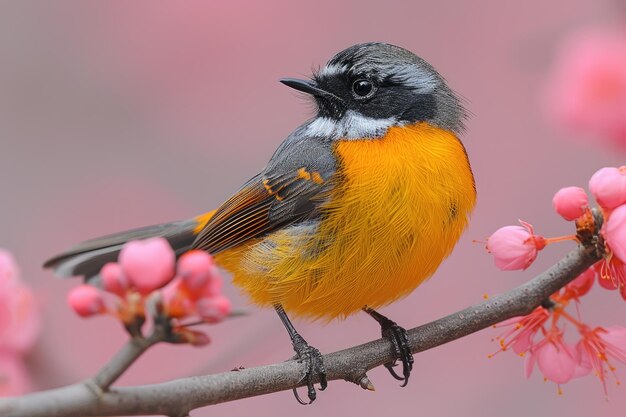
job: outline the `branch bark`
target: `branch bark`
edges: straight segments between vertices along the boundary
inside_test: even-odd
[[[131,356],[118,354],[98,376],[82,383],[20,397],[0,399],[0,415],[10,417],[62,417],[85,416],[145,415],[159,414],[178,417],[187,416],[190,410],[209,405],[286,390],[301,385],[305,370],[303,365],[293,360],[281,363],[212,375],[184,378],[163,383],[132,387],[121,387],[106,389],[133,360],[150,345],[143,344],[139,346],[126,346],[133,352]],[[409,342],[414,353],[430,349],[457,339],[512,317],[528,314],[552,294],[560,289],[601,258],[601,254],[593,245],[585,246],[580,245],[559,262],[532,280],[503,294],[497,295],[483,302],[437,320],[409,330]],[[391,343],[384,339],[374,341],[326,355],[324,359],[329,380],[346,380],[365,387],[368,381],[366,372],[393,359],[393,349]],[[93,390],[94,381],[96,386],[105,387],[101,391]],[[114,365],[118,359],[121,366]]]

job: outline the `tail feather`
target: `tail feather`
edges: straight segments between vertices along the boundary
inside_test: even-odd
[[[63,277],[82,276],[87,280],[96,277],[103,265],[116,260],[123,244],[131,240],[145,239],[153,237],[163,237],[167,239],[178,255],[190,249],[198,231],[199,219],[195,218],[188,220],[140,228],[92,239],[81,243],[50,259],[43,264],[44,268],[53,268],[56,275]]]

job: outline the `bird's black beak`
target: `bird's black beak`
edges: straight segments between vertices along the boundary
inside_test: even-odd
[[[329,92],[318,87],[317,82],[310,80],[305,80],[290,78],[284,78],[279,81],[283,84],[295,89],[315,96],[322,97],[332,100],[336,101],[343,102],[343,100],[335,95]]]

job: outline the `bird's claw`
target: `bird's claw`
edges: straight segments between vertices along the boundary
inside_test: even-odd
[[[293,389],[294,396],[299,403],[303,405],[311,404],[316,398],[316,390],[314,386],[314,382],[318,377],[320,384],[320,392],[327,388],[327,376],[322,355],[319,350],[309,345],[301,336],[297,335],[293,342],[293,346],[296,353],[295,359],[306,364],[306,373],[300,381],[300,383],[306,383],[309,402],[303,401],[297,392],[296,388]]]
[[[384,364],[385,367],[396,380],[403,381],[401,386],[404,387],[408,384],[409,379],[413,366],[414,360],[408,341],[408,335],[406,330],[391,320],[388,320],[381,324],[381,328],[382,336],[390,341],[394,348],[396,358],[391,362]],[[398,360],[402,363],[402,376],[398,375],[394,369]]]

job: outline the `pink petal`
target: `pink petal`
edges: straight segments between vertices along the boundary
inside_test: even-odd
[[[512,348],[515,353],[520,354],[525,352],[529,350],[532,344],[532,337],[536,330],[534,331],[528,328],[526,328],[520,332],[515,339],[512,344]]]
[[[14,284],[19,282],[19,278],[20,274],[19,268],[12,254],[6,250],[0,249],[0,285],[10,284]]]
[[[17,354],[0,350],[0,397],[17,396],[28,393],[32,389],[29,375],[21,357]]]
[[[532,238],[534,237],[526,228],[519,226],[506,226],[499,229],[488,238],[486,248],[494,257],[495,265],[502,270],[511,270],[526,269],[533,262],[537,255],[537,249]]]
[[[605,167],[597,171],[591,178],[589,182],[589,189],[599,205],[605,209],[612,209],[626,203],[626,167],[614,168],[616,167]]]
[[[116,294],[123,298],[129,286],[129,285],[127,280],[123,273],[121,265],[111,261],[103,266],[100,272],[100,276],[102,280],[104,290],[111,293]]]
[[[17,284],[12,287],[11,292],[0,298],[0,303],[4,304],[0,311],[0,318],[3,322],[7,317],[1,318],[4,314],[8,314],[8,321],[0,329],[0,347],[6,349],[16,352],[25,353],[31,349],[36,341],[41,329],[41,321],[39,311],[36,300],[31,290],[27,287],[21,284]]]
[[[141,293],[145,295],[163,286],[173,279],[175,271],[175,264],[176,258],[174,252],[166,239],[162,238],[154,238],[140,241],[132,241],[125,244],[120,253],[119,258],[119,262],[125,275],[131,284]]]
[[[559,190],[552,199],[553,205],[558,214],[562,216],[565,220],[572,221],[577,219],[583,215],[588,205],[587,195],[583,189],[579,187],[567,187]]]
[[[92,286],[85,284],[79,286],[72,289],[68,294],[67,301],[71,308],[78,314],[83,317],[87,317],[98,314],[104,313],[106,309],[102,296],[99,290]]]
[[[546,96],[548,114],[557,122],[573,132],[586,131],[612,141],[622,146],[626,145],[626,36],[622,30],[593,29],[579,32],[568,40],[557,57]]]
[[[204,288],[210,280],[213,269],[214,263],[211,255],[204,251],[198,250],[194,250],[184,254],[178,261],[177,274],[182,277],[185,286],[189,292],[197,298],[201,296]]]
[[[549,342],[544,344],[536,350],[537,356],[537,363],[540,370],[546,378],[558,384],[566,383],[573,377],[578,364],[578,360],[575,348],[573,349],[567,347],[564,343],[558,342]]]
[[[204,288],[203,297],[214,297],[220,295],[222,291],[223,285],[223,279],[217,267],[213,266],[211,269],[210,279],[208,283]]]
[[[199,316],[204,320],[210,323],[214,323],[222,320],[230,314],[231,308],[231,303],[229,299],[223,296],[216,296],[218,297],[204,298],[200,299],[196,304],[196,306]]]
[[[584,347],[582,341],[575,345],[576,352],[575,356],[578,357],[578,362],[575,369],[574,373],[573,378],[578,378],[583,377],[589,374],[592,370],[592,364],[590,359],[588,351]]]
[[[602,332],[598,334],[604,341],[623,352],[626,357],[626,328],[619,326],[612,326],[605,329],[606,333]]]
[[[536,362],[536,354],[532,352],[527,352],[529,353],[525,356],[524,365],[524,374],[527,379],[531,376],[535,366]]]
[[[626,203],[616,208],[610,215],[606,223],[604,230],[604,236],[608,245],[614,254],[622,263],[626,263]]]

